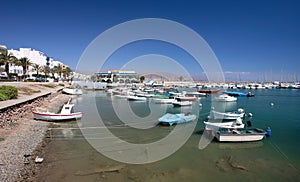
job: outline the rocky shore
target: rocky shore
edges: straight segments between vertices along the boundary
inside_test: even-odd
[[[30,180],[30,175],[34,175],[35,172],[33,168],[36,165],[34,161],[35,157],[41,154],[40,147],[46,144],[45,143],[44,139],[50,123],[41,121],[34,120],[31,111],[37,107],[43,107],[49,109],[49,111],[57,112],[60,108],[62,104],[68,100],[71,96],[64,95],[58,92],[54,92],[21,104],[6,108],[1,110],[0,117],[0,181],[23,181],[26,179]]]

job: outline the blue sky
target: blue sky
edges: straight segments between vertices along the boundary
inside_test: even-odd
[[[215,1],[155,1],[54,1],[40,1],[28,0],[26,1],[1,1],[1,14],[3,22],[0,29],[0,44],[5,44],[8,48],[18,49],[22,47],[30,47],[41,51],[52,57],[65,63],[74,69],[81,55],[87,46],[100,34],[111,27],[130,20],[141,18],[163,18],[178,22],[192,29],[205,39],[215,53],[228,79],[239,79],[244,80],[251,79],[261,81],[273,79],[280,79],[293,81],[296,77],[300,80],[300,1],[294,1]],[[104,67],[115,69],[119,68],[128,61],[144,54],[162,54],[184,62],[185,66],[191,69],[192,73],[201,72],[191,62],[186,60],[192,59],[185,53],[178,53],[177,48],[157,42],[146,42],[142,43],[134,43],[121,49],[113,55]]]

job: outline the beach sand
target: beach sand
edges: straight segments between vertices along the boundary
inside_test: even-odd
[[[47,122],[34,120],[33,115],[31,111],[37,107],[41,107],[46,108],[50,111],[57,113],[62,105],[69,100],[70,96],[62,94],[58,91],[63,87],[57,86],[53,88],[46,87],[38,83],[1,83],[1,85],[10,85],[25,88],[22,90],[30,90],[31,94],[19,92],[19,96],[18,99],[7,101],[0,101],[1,109],[0,118],[1,123],[0,132],[0,181],[30,181],[30,177],[36,173],[38,166],[34,161],[36,156],[42,156],[42,147],[46,145],[47,141],[45,140],[45,136],[51,123]],[[28,155],[25,159],[24,155]]]

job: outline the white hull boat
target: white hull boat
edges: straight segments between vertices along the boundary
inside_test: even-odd
[[[237,101],[237,98],[232,96],[230,96],[226,94],[223,94],[217,97],[215,97],[215,101],[224,102],[233,102]]]
[[[63,93],[71,95],[82,95],[82,93],[83,93],[81,89],[75,89],[65,88],[62,90],[62,94]]]
[[[240,109],[236,112],[227,112],[223,113],[223,112],[212,111],[213,118],[216,119],[231,120],[235,120],[239,118],[244,118],[245,114],[243,109]]]
[[[129,96],[128,95],[127,100],[132,101],[145,101],[148,99],[145,97],[133,96]]]
[[[176,100],[173,99],[153,99],[156,104],[171,104]]]
[[[174,107],[188,106],[191,106],[192,104],[192,102],[190,101],[175,101],[172,103]]]
[[[34,119],[40,120],[51,121],[63,121],[67,120],[80,119],[82,116],[82,112],[73,112],[73,108],[74,104],[70,104],[69,102],[66,104],[64,104],[62,109],[60,113],[56,113],[45,111],[34,111],[32,112],[34,117]]]
[[[235,128],[244,128],[245,125],[242,123],[243,124],[239,124],[236,122],[230,122],[218,123],[208,122],[204,122],[205,126],[206,125],[205,129],[208,130],[213,130],[215,131],[219,129],[220,128],[234,129]]]
[[[217,134],[215,136],[219,142],[243,142],[258,141],[262,140],[265,137],[266,133],[265,131],[261,129],[256,128],[254,129],[235,129],[231,131],[230,129],[221,129],[215,133]]]

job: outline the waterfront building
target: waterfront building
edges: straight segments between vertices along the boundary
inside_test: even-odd
[[[98,80],[100,81],[103,82],[115,82],[126,83],[139,82],[139,80],[135,71],[131,70],[109,70],[105,72],[100,72],[95,74],[102,80]]]

